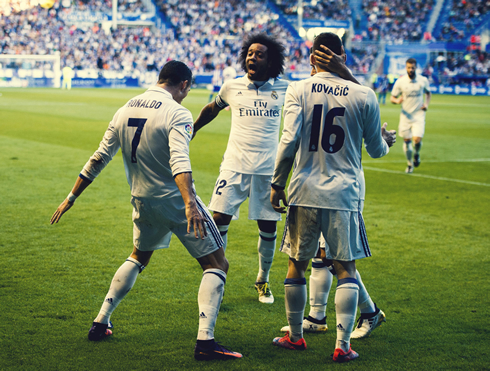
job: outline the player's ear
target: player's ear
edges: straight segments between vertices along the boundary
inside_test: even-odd
[[[346,55],[344,47],[342,45],[341,50],[341,55],[343,59],[344,63],[346,63]]]
[[[315,66],[316,64],[316,60],[314,54],[312,54],[314,53],[310,54],[310,65]]]

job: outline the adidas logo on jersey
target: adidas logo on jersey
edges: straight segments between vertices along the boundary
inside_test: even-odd
[[[242,96],[243,95],[241,91],[240,91],[235,95],[238,96]]]

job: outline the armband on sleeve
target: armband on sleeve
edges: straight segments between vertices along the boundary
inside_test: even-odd
[[[230,105],[224,101],[221,97],[220,95],[217,95],[215,99],[215,102],[218,107],[222,109],[226,108],[226,107]]]
[[[271,186],[274,190],[279,191],[283,190],[286,188],[272,183],[271,182]]]

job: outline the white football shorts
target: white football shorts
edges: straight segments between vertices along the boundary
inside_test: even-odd
[[[249,214],[248,216],[250,220],[258,220],[277,221],[281,220],[281,215],[273,209],[270,201],[271,185],[272,175],[256,175],[239,173],[227,170],[222,170],[214,188],[213,193],[208,208],[213,211],[228,215],[233,215],[233,219],[238,219],[240,205],[249,197]]]
[[[280,250],[299,262],[314,258],[317,252],[320,235],[324,234],[325,242],[320,240],[320,246],[325,248],[327,259],[343,261],[350,261],[357,260],[371,256],[362,215],[359,211],[348,211],[294,206],[290,206],[288,210],[284,233]]]
[[[400,115],[399,127],[398,130],[399,136],[405,139],[410,139],[414,137],[423,137],[425,130],[425,119],[426,111],[420,110],[412,114],[409,114],[402,111]]]
[[[199,197],[196,195],[196,202],[202,214],[206,219],[206,224],[207,236],[203,239],[195,237],[194,231],[191,227],[191,232],[187,234],[187,219],[185,213],[185,204],[182,202],[169,201],[164,199],[152,199],[132,197],[131,202],[133,206],[133,241],[136,248],[141,251],[151,251],[169,247],[172,233],[176,235],[189,252],[191,256],[197,259],[210,254],[217,250],[223,245],[223,241],[211,215]]]

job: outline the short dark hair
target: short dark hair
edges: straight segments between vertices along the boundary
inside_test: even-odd
[[[159,78],[158,83],[161,84],[165,83],[171,86],[175,86],[182,82],[188,80],[191,84],[192,80],[192,71],[182,62],[173,60],[166,63],[162,68],[159,74]]]
[[[284,46],[273,38],[264,33],[250,34],[246,37],[242,45],[238,60],[242,68],[246,73],[246,59],[250,46],[257,43],[267,47],[267,55],[269,68],[268,69],[268,77],[276,78],[284,72],[285,58],[286,50]]]
[[[409,58],[406,62],[406,64],[415,64],[417,67],[417,63],[416,59],[413,58]]]
[[[313,44],[312,51],[319,50],[321,51],[320,45],[323,45],[327,47],[334,53],[338,55],[342,55],[342,48],[343,44],[340,38],[337,34],[330,32],[323,32],[315,37]]]

